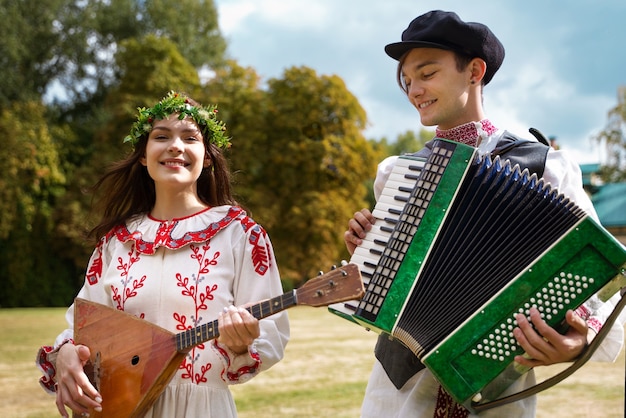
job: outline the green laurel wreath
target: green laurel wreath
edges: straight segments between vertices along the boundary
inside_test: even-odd
[[[216,106],[210,105],[205,107],[192,105],[187,97],[174,91],[170,91],[164,98],[153,107],[149,108],[142,107],[138,108],[138,114],[137,119],[133,124],[129,134],[124,139],[123,143],[129,143],[134,147],[143,137],[148,135],[151,131],[155,120],[160,120],[165,119],[173,114],[178,114],[178,119],[182,120],[188,117],[192,118],[199,127],[204,137],[220,148],[226,148],[230,147],[230,139],[225,134],[226,127],[224,123],[216,118],[218,111]]]

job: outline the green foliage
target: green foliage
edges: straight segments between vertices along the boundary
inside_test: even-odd
[[[0,173],[0,210],[3,215],[0,219],[0,275],[3,291],[0,295],[0,306],[38,306],[68,301],[59,296],[58,288],[68,287],[68,281],[62,278],[74,274],[62,258],[54,256],[54,226],[52,218],[57,200],[63,193],[66,180],[60,164],[56,147],[45,120],[45,107],[37,102],[16,103],[0,113],[0,133],[7,148],[11,150],[4,158],[4,168]]]
[[[167,119],[170,115],[177,114],[178,119],[182,120],[186,118],[191,118],[200,128],[205,138],[209,138],[210,142],[221,148],[227,148],[230,144],[228,137],[225,136],[225,127],[223,122],[217,118],[217,111],[215,105],[192,105],[187,96],[171,90],[162,100],[152,107],[149,108],[143,107],[138,108],[137,120],[132,124],[130,134],[125,137],[124,143],[131,143],[134,147],[143,138],[147,137],[152,129],[152,124],[157,120]]]
[[[257,212],[252,210],[250,203],[254,206],[263,206],[264,193],[258,185],[265,161],[263,148],[269,132],[265,128],[265,115],[267,111],[267,95],[260,85],[260,78],[252,68],[241,67],[234,61],[227,61],[224,66],[216,70],[214,75],[207,83],[199,94],[198,100],[204,103],[218,103],[219,118],[226,122],[227,134],[231,139],[231,147],[226,154],[229,160],[235,186],[235,191],[238,202],[248,209],[258,222],[264,219],[258,219]]]
[[[263,129],[266,133],[263,143],[256,146],[264,152],[254,154],[262,162],[256,184],[261,188],[263,201],[254,202],[255,211],[260,214],[272,237],[281,270],[296,282],[309,278],[320,270],[325,270],[345,256],[342,237],[347,221],[355,211],[366,204],[363,179],[373,175],[377,157],[361,133],[366,121],[366,115],[356,98],[348,91],[343,81],[338,76],[318,76],[313,69],[302,67],[286,69],[283,78],[269,80],[268,98]]]
[[[424,147],[425,143],[432,139],[434,136],[434,132],[422,128],[418,134],[413,131],[407,131],[397,137],[396,141],[388,145],[388,155],[400,155],[408,153],[413,153],[418,151]]]
[[[22,219],[24,228],[30,229],[37,214],[50,215],[55,196],[61,194],[65,178],[59,167],[58,154],[45,121],[45,107],[37,102],[15,103],[11,108],[0,112],[0,133],[7,148],[12,151],[4,157],[4,169],[0,171],[0,211],[3,215],[0,219],[0,238],[6,238],[18,219]]]
[[[193,97],[200,87],[199,77],[196,70],[180,53],[171,41],[151,35],[137,39],[123,41],[116,56],[116,65],[118,69],[116,86],[108,91],[103,102],[103,106],[100,110],[103,119],[99,128],[94,134],[93,153],[86,157],[89,162],[88,166],[104,167],[128,151],[130,147],[122,144],[136,118],[138,108],[153,105],[160,100],[171,90],[188,93]]]
[[[614,182],[626,181],[626,134],[625,130],[626,120],[626,86],[623,86],[618,89],[618,104],[608,112],[608,120],[604,129],[594,138],[597,143],[604,145],[606,160],[602,165],[601,174],[602,179],[607,183]]]
[[[214,68],[222,65],[226,47],[226,43],[221,34],[218,25],[218,17],[216,8],[213,1],[209,0],[145,0],[145,7],[146,25],[149,32],[171,40],[183,56],[196,68],[207,66]]]
[[[49,83],[60,73],[62,66],[58,56],[60,41],[63,35],[55,27],[55,21],[66,0],[46,0],[43,6],[41,1],[33,0],[0,0],[0,9],[2,13],[2,23],[0,29],[0,109],[9,106],[11,102],[38,99],[44,92]]]

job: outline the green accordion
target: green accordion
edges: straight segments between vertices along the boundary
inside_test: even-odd
[[[436,140],[429,158],[400,157],[397,166],[410,174],[398,174],[413,179],[409,185],[385,185],[385,190],[404,191],[397,209],[391,209],[387,198],[381,198],[373,212],[377,219],[375,227],[350,260],[360,266],[367,287],[363,300],[329,306],[330,311],[374,331],[391,335],[412,350],[455,400],[471,409],[472,401],[495,399],[517,378],[527,371],[514,363],[514,357],[523,353],[511,331],[516,327],[515,315],[521,313],[527,316],[531,307],[537,307],[546,323],[559,329],[567,311],[600,294],[605,301],[621,287],[614,282],[623,280],[626,251],[617,240],[571,201],[535,175],[496,157],[480,156],[475,148],[444,140]],[[388,183],[397,183],[393,173]]]

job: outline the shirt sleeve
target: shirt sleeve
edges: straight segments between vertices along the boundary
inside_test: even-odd
[[[386,183],[391,173],[396,162],[399,157],[397,156],[390,156],[380,162],[377,168],[377,172],[373,187],[375,199],[378,200],[384,189]]]

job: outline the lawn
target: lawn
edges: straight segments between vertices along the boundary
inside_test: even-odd
[[[358,417],[361,400],[373,359],[372,353],[376,335],[328,313],[325,308],[297,307],[289,310],[292,330],[292,336],[283,361],[268,371],[249,382],[232,388],[241,418],[331,417],[336,418]],[[64,309],[0,309],[0,338],[3,343],[0,350],[0,418],[45,418],[58,416],[53,398],[42,391],[37,382],[39,372],[33,363],[37,349],[42,343],[51,343],[64,326]],[[615,364],[589,363],[562,383],[539,394],[539,418],[558,417],[605,417],[624,417],[624,352]],[[541,378],[555,370],[544,368]]]

